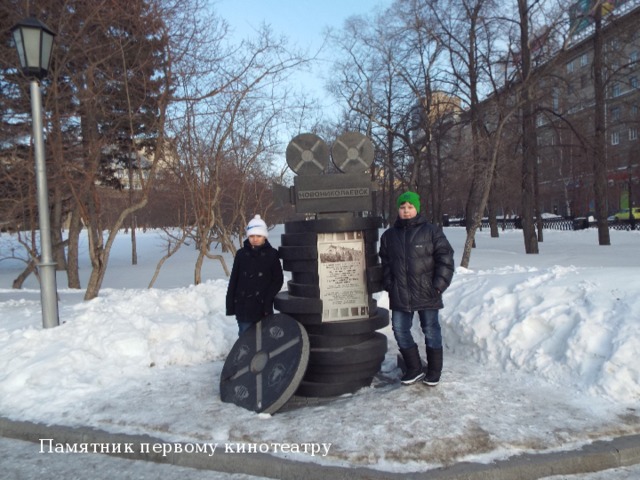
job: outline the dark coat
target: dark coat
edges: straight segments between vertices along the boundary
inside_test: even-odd
[[[454,271],[453,250],[441,228],[428,222],[419,213],[416,217],[406,220],[398,218],[393,227],[385,231],[381,237],[379,254],[382,260],[384,289],[389,293],[390,309],[408,312],[430,309],[443,309],[442,294],[450,285]]]
[[[237,252],[234,260],[226,297],[226,315],[235,315],[237,320],[245,322],[256,322],[268,315],[273,313],[273,302],[276,295],[280,290],[283,284],[283,273],[277,250],[273,248],[267,240],[262,246],[253,248],[247,238],[242,249]]]

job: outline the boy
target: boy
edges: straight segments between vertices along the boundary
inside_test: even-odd
[[[441,331],[438,316],[439,309],[443,308],[442,295],[451,282],[454,270],[453,251],[441,228],[428,222],[420,213],[420,197],[416,193],[408,191],[397,197],[398,217],[394,225],[383,233],[380,242],[380,256],[382,261],[384,289],[389,293],[390,308],[392,312],[392,329],[400,351],[406,365],[406,371],[401,380],[402,385],[410,385],[421,380],[428,386],[434,386],[439,383],[443,360],[443,353]],[[418,314],[426,345],[427,368],[426,375],[423,369],[418,347],[411,334],[414,312]]]

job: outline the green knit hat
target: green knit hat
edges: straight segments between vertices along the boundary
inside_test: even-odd
[[[408,191],[400,195],[397,200],[397,206],[399,209],[402,204],[407,202],[412,204],[415,208],[418,213],[420,212],[420,198],[418,194],[414,192]]]

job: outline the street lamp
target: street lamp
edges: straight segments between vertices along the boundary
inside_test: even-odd
[[[31,78],[30,83],[33,137],[34,141],[37,193],[41,248],[40,273],[43,328],[51,328],[59,325],[56,281],[56,264],[53,260],[51,238],[47,180],[45,163],[42,120],[42,106],[39,80],[46,77],[50,65],[54,33],[45,25],[34,17],[29,17],[16,24],[11,30],[18,54],[23,73]]]

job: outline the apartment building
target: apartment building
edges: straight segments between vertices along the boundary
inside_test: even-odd
[[[555,59],[553,70],[542,81],[546,93],[536,118],[538,145],[539,196],[543,211],[551,211],[568,216],[586,215],[594,210],[593,179],[593,154],[595,93],[593,78],[594,46],[594,28],[587,15],[595,2],[582,0],[574,4],[574,12],[581,12],[569,47]],[[640,140],[637,135],[640,125],[640,34],[638,27],[640,20],[640,0],[625,0],[603,3],[602,37],[603,41],[603,71],[605,94],[605,126],[608,191],[608,211],[612,213],[622,208],[640,205]]]

